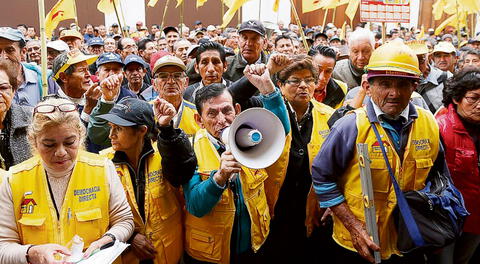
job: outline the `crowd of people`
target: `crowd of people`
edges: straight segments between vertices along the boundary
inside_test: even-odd
[[[153,23],[149,29],[140,21],[135,28],[119,28],[118,24],[79,27],[74,23],[68,28],[60,28],[47,44],[47,85],[42,84],[41,45],[34,27],[0,27],[0,263],[71,263],[73,256],[70,246],[79,236],[84,244],[83,259],[117,241],[131,244],[115,263],[197,264],[207,263],[374,263],[374,251],[379,252],[383,263],[470,263],[480,242],[480,210],[475,200],[480,194],[480,33],[472,37],[449,26],[438,36],[430,29],[424,34],[418,30],[399,27],[387,32],[377,23],[337,28],[332,24],[303,28],[293,24],[267,28],[259,21],[251,19],[231,29],[195,21],[192,30],[185,25],[161,27]],[[463,231],[455,241],[435,250],[402,252],[397,248],[397,227],[394,219],[397,202],[387,163],[403,191],[422,190],[431,177],[440,174],[448,178],[452,189],[459,191],[453,213],[465,220]],[[279,159],[266,169],[253,169],[240,164],[221,138],[222,133],[242,111],[258,106],[270,111],[283,123],[278,129],[285,133],[285,147]],[[368,144],[379,242],[375,243],[366,228],[357,143]],[[386,161],[379,149],[386,148]]]

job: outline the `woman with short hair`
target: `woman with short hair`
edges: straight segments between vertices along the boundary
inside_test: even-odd
[[[127,240],[133,232],[133,217],[120,181],[117,177],[113,163],[104,157],[84,151],[85,129],[80,119],[76,105],[66,99],[54,95],[40,102],[34,109],[33,119],[28,131],[28,138],[35,153],[34,157],[10,168],[9,177],[0,187],[0,250],[0,263],[53,263],[61,254],[69,256],[72,252],[66,247],[76,234],[83,239],[85,252],[84,257],[88,257],[93,251],[110,242]]]

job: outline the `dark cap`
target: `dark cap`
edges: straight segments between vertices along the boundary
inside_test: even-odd
[[[0,27],[0,38],[4,38],[15,42],[21,42],[25,43],[24,35],[19,31],[19,30],[8,27]]]
[[[124,97],[117,103],[113,107],[108,114],[99,115],[98,118],[100,118],[119,126],[124,126],[128,127],[138,125],[145,125],[151,130],[155,125],[153,109],[151,105],[147,102],[137,98],[129,97]]]
[[[260,21],[256,20],[249,20],[247,21],[242,23],[238,31],[238,33],[240,33],[244,31],[252,31],[257,33],[263,37],[265,36],[266,30],[262,23]]]
[[[92,37],[94,38],[90,38],[88,42],[88,46],[104,46],[104,42],[102,38],[98,37]]]
[[[122,66],[124,65],[123,63],[120,55],[115,53],[109,52],[105,53],[103,53],[103,54],[99,56],[96,62],[96,66],[98,67],[104,64],[113,62],[121,64]]]
[[[327,40],[328,40],[328,36],[324,33],[320,32],[317,32],[316,34],[315,32],[314,39],[315,40],[320,37],[322,37],[326,39]]]
[[[139,56],[137,55],[131,54],[126,57],[124,61],[124,69],[130,64],[135,63],[140,64],[143,68],[147,68],[148,66],[144,60]]]
[[[203,23],[199,20],[197,20],[194,22],[195,25],[199,25]]]
[[[120,26],[116,23],[114,23],[110,26],[115,27],[117,27]]]
[[[173,31],[177,33],[179,33],[179,31],[177,30],[178,29],[172,26],[168,26],[164,28],[163,31],[165,35],[169,32]]]

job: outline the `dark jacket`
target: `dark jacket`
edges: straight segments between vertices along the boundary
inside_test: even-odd
[[[224,78],[231,81],[236,81],[242,77],[244,76],[243,72],[248,63],[241,57],[241,53],[240,52],[233,56],[227,57],[227,63],[228,67],[226,71],[223,75]],[[260,59],[258,63],[262,63],[266,64],[268,60],[268,59],[266,55],[262,50],[260,57]]]
[[[6,124],[9,126],[8,131],[9,132],[8,137],[9,148],[11,155],[12,160],[11,163],[12,166],[22,162],[26,160],[32,156],[31,152],[30,145],[27,138],[27,131],[28,127],[31,122],[32,114],[32,108],[28,106],[24,106],[15,104],[12,104],[9,111],[6,115],[10,115],[10,124]],[[9,168],[4,168],[7,170]]]
[[[480,197],[480,184],[479,161],[478,150],[475,144],[474,140],[457,113],[453,104],[449,104],[448,111],[442,111],[435,117],[439,126],[440,135],[445,148],[445,157],[452,179],[456,186],[463,196],[467,210],[471,215],[467,216],[463,231],[480,235],[480,209],[477,198]],[[480,135],[478,129],[476,133],[477,142]]]

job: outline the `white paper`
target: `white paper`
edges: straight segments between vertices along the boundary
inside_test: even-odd
[[[114,262],[129,245],[129,244],[124,243],[117,240],[114,245],[108,248],[99,251],[95,253],[88,258],[81,261],[77,262],[77,264],[96,264],[100,263],[105,264],[110,264]]]

